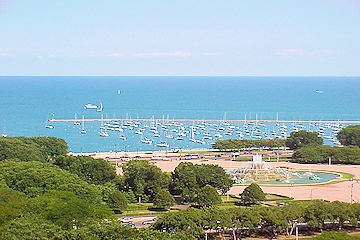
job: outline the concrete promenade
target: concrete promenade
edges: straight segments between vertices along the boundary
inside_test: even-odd
[[[128,121],[149,122],[167,123],[180,122],[206,122],[204,123],[212,122],[235,123],[239,122],[242,123],[254,123],[258,122],[269,123],[316,123],[351,124],[360,124],[360,120],[285,120],[263,119],[259,120],[253,119],[230,119],[226,120],[216,119],[164,119],[160,118],[156,119],[142,118],[133,119],[123,118],[85,118],[84,122],[111,122],[115,121],[120,122]],[[48,122],[54,122],[52,123],[61,122],[79,122],[83,121],[82,119],[57,119],[53,118],[48,120]]]

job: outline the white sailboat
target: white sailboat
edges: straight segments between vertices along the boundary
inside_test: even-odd
[[[85,120],[84,122],[84,115],[82,118],[82,130],[79,132],[82,134],[86,134],[86,131],[84,125]]]
[[[49,129],[53,129],[54,128],[53,125],[48,124],[48,120],[46,120],[45,127],[45,128]]]
[[[80,123],[77,119],[77,113],[75,113],[74,125],[78,126],[79,124],[80,126]]]
[[[97,110],[97,112],[102,112],[103,108],[102,102],[100,102],[100,106]]]
[[[6,128],[6,121],[4,121],[4,131],[3,129],[2,137],[6,138],[7,137]]]

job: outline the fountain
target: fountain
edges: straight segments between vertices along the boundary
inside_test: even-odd
[[[269,163],[264,162],[261,155],[257,154],[252,156],[252,160],[247,167],[235,169],[231,169],[226,171],[230,177],[236,184],[243,183],[248,181],[252,181],[265,182],[268,184],[311,184],[322,183],[327,182],[340,177],[340,175],[333,173],[319,172],[315,173],[307,171],[307,172],[302,171],[294,172],[287,170],[289,169],[271,167]]]
[[[242,182],[251,180],[254,181],[269,181],[274,180],[281,181],[285,180],[285,181],[289,179],[291,174],[289,171],[283,169],[275,168],[270,167],[270,165],[262,160],[262,155],[257,154],[252,156],[252,160],[247,167],[228,171],[228,174],[230,174],[231,178],[235,180],[235,182]]]

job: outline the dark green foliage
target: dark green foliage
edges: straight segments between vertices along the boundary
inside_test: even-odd
[[[127,200],[125,196],[120,192],[118,191],[116,191],[111,194],[110,195],[107,202],[108,206],[113,209],[122,211],[123,210],[127,208]]]
[[[155,208],[159,208],[168,209],[175,204],[175,201],[173,197],[169,192],[168,190],[164,189],[163,189],[158,192],[157,193],[155,197],[154,202],[153,204]]]
[[[294,162],[303,163],[327,163],[331,157],[331,163],[353,164],[360,163],[360,148],[353,146],[342,147],[320,146],[308,146],[297,149],[293,154],[292,158]]]
[[[65,141],[61,139],[52,137],[35,137],[31,138],[21,137],[9,137],[5,138],[0,138],[0,160],[13,159],[17,159],[21,161],[37,161],[46,162],[51,161],[54,156],[65,155],[67,152],[68,147]]]
[[[10,138],[6,137],[8,138],[0,138],[0,161],[8,159],[17,159],[20,161],[45,161],[43,156],[41,152],[38,148],[38,145],[33,142],[29,139],[23,138]]]
[[[15,218],[20,217],[23,213],[25,206],[29,199],[26,195],[17,191],[7,188],[0,188],[0,226],[4,224],[6,222]]]
[[[360,125],[357,125],[353,126],[348,126],[342,129],[338,132],[337,137],[341,144],[345,146],[355,146],[360,147]]]
[[[286,140],[286,146],[293,150],[295,150],[304,146],[311,145],[322,145],[323,143],[323,139],[320,137],[319,137],[317,132],[310,132],[303,130],[301,130],[297,132],[291,132],[289,137]]]
[[[285,146],[285,140],[281,139],[275,139],[267,140],[269,139],[255,140],[243,140],[233,139],[230,139],[226,140],[217,140],[213,146],[211,146],[215,149],[224,150],[242,150],[251,148],[255,147],[256,148],[269,148],[274,149],[279,148]]]
[[[124,181],[124,187],[123,191],[133,191],[137,199],[141,198],[143,202],[148,201],[152,201],[155,199],[155,195],[162,189],[167,189],[170,183],[170,179],[169,175],[162,172],[160,168],[154,165],[149,163],[149,161],[141,160],[133,160],[123,165],[122,164],[124,175],[123,173]]]
[[[232,185],[232,181],[225,172],[224,169],[216,165],[204,164],[199,165],[195,165],[189,162],[180,163],[175,169],[172,175],[173,185],[175,194],[181,194],[182,198],[187,202],[196,202],[196,196],[200,189],[208,185],[213,187],[223,193],[228,191]]]
[[[35,218],[18,218],[14,220],[0,229],[0,239],[24,240],[43,239],[65,239],[65,232],[61,228],[61,227],[56,225],[50,221],[34,217]]]
[[[100,204],[95,204],[79,198],[73,192],[57,191],[50,191],[42,195],[31,200],[26,210],[26,215],[29,216],[40,217],[50,221],[63,229],[71,229],[75,227],[77,228],[87,224],[90,221],[100,221],[105,218],[109,219],[114,218],[110,209],[106,205]]]
[[[255,204],[266,199],[264,192],[262,190],[258,184],[254,182],[255,183],[252,183],[244,189],[242,193],[240,195],[241,198],[241,202],[245,205],[250,205]]]
[[[204,186],[206,187],[201,188],[197,195],[196,200],[196,201],[199,205],[209,207],[213,205],[219,204],[222,202],[221,197],[216,190],[216,189],[209,185]]]
[[[67,153],[68,146],[66,142],[62,139],[53,137],[33,137],[29,139],[38,145],[38,149],[42,152],[42,154],[45,158],[47,157],[51,158],[62,155],[66,155]]]
[[[82,179],[87,182],[93,184],[103,184],[110,181],[114,180],[116,177],[115,168],[107,161],[103,159],[94,159],[93,157],[85,156],[59,156],[54,159],[54,164],[58,166],[62,169],[66,170],[77,175]]]
[[[321,234],[314,237],[311,239],[318,240],[353,240],[359,240],[360,238],[358,237],[351,236],[344,232],[326,231]]]
[[[24,162],[4,161],[0,163],[0,174],[3,178],[9,188],[22,192],[31,197],[36,197],[50,190],[60,190],[74,192],[79,198],[86,199],[91,202],[101,202],[101,194],[98,188],[85,182],[75,175],[66,171],[62,171],[57,167],[49,163],[33,162]]]

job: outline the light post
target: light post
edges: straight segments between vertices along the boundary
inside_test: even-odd
[[[318,188],[311,188],[310,191],[310,198],[312,201],[313,197],[312,199],[313,195],[313,190],[316,190]]]
[[[350,191],[350,203],[353,203],[354,202],[353,197],[354,197],[353,194],[353,188],[354,184],[358,184],[360,182],[358,180],[354,182],[353,182],[352,178],[350,181],[352,181],[351,185],[350,186],[351,190]]]
[[[117,145],[118,144],[114,143],[114,154],[115,152],[114,158],[116,158],[117,152]]]

